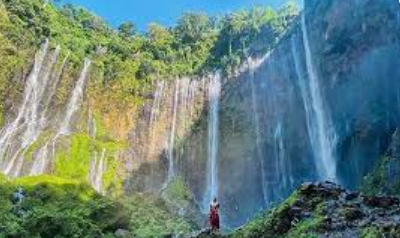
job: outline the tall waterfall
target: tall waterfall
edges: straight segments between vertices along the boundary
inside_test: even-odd
[[[51,158],[55,158],[56,143],[59,137],[69,133],[70,122],[73,116],[79,108],[83,96],[84,90],[84,86],[86,82],[87,75],[89,71],[90,65],[90,60],[85,60],[84,66],[81,72],[80,76],[72,93],[66,108],[65,116],[55,136],[50,139],[43,147],[39,149],[35,160],[32,166],[30,171],[30,175],[39,175],[44,173],[47,167],[50,162]],[[68,55],[64,60],[62,66],[61,71],[65,65]],[[60,79],[61,75],[58,75],[55,83],[57,84]],[[52,89],[56,90],[56,86],[52,85]],[[52,154],[50,156],[50,145],[52,150]]]
[[[266,179],[265,166],[265,161],[262,154],[261,145],[261,133],[259,111],[258,104],[258,100],[254,79],[255,75],[255,71],[264,60],[256,61],[250,58],[248,60],[248,64],[250,76],[250,81],[253,111],[254,125],[255,123],[256,146],[257,156],[260,163],[261,180],[262,190],[265,204],[268,200],[268,194],[266,182],[267,178]]]
[[[174,158],[174,150],[176,134],[177,112],[178,114],[179,100],[180,82],[181,81],[177,80],[175,86],[175,90],[173,104],[173,113],[172,118],[171,129],[169,145],[169,155],[168,157],[169,161],[168,178],[169,182],[173,177],[175,173]]]
[[[43,111],[42,116],[40,120],[41,127],[43,128],[46,126],[47,120],[46,116],[49,109],[49,107],[53,98],[55,94],[60,81],[64,70],[68,61],[70,54],[69,52],[64,58],[63,60],[60,68],[56,74],[55,79],[51,82],[49,84],[49,92],[47,96],[44,100],[43,107],[44,108]]]
[[[298,53],[296,47],[295,40],[292,38],[292,48],[295,64],[305,108],[309,136],[313,149],[315,161],[319,176],[322,179],[329,179],[335,181],[337,180],[336,173],[336,164],[334,156],[334,150],[335,146],[333,129],[326,114],[318,77],[314,65],[312,55],[310,48],[309,40],[306,23],[305,14],[303,14],[301,21],[302,35],[305,54],[306,71],[308,76],[308,82],[303,75]]]
[[[84,66],[81,73],[79,78],[73,91],[70,99],[68,103],[65,116],[59,130],[58,134],[62,134],[61,135],[70,133],[70,126],[71,120],[74,115],[79,108],[84,94],[84,89],[91,62],[89,59],[85,59]]]
[[[203,201],[203,208],[207,209],[209,204],[213,198],[218,196],[218,154],[219,132],[219,111],[221,91],[221,79],[220,74],[214,74],[210,79],[208,87],[209,103],[208,130],[208,154],[207,177],[207,185]]]
[[[0,141],[0,159],[2,162],[2,170],[6,175],[18,176],[22,168],[25,151],[33,144],[38,137],[41,131],[40,120],[45,110],[41,107],[45,97],[46,86],[47,86],[52,75],[53,68],[57,61],[60,50],[59,46],[55,49],[48,63],[45,63],[46,56],[49,48],[49,42],[47,39],[35,57],[35,61],[32,69],[26,80],[26,86],[24,92],[24,97],[18,111],[18,113],[14,121],[4,127],[1,132]]]
[[[174,150],[176,134],[176,128],[178,112],[179,102],[180,80],[176,80],[175,83],[174,95],[172,107],[172,119],[171,124],[170,135],[168,145],[168,168],[167,177],[165,182],[163,185],[162,190],[164,190],[172,180],[175,175],[175,165]]]

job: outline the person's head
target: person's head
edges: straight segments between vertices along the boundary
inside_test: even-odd
[[[216,196],[213,200],[214,204],[215,202],[216,204],[217,200]]]

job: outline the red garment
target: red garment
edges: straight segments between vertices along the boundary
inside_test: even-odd
[[[220,220],[218,212],[218,208],[214,207],[213,206],[210,210],[209,218],[210,224],[212,230],[219,230],[220,228]]]

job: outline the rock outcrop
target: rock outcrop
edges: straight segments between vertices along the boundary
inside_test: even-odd
[[[396,197],[388,197],[368,196],[358,193],[349,191],[331,182],[325,182],[321,183],[304,183],[288,200],[271,211],[230,234],[212,236],[206,230],[192,237],[266,237],[264,238],[273,237],[330,237],[334,238],[377,237],[399,237],[400,227],[400,200]]]

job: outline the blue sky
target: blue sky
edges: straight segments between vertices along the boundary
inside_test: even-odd
[[[98,15],[102,17],[108,22],[115,27],[119,25],[121,22],[129,20],[134,22],[140,30],[144,30],[149,22],[155,22],[172,27],[176,21],[183,12],[198,11],[205,12],[210,15],[218,15],[243,8],[249,8],[255,5],[269,5],[275,8],[287,2],[289,0],[61,0],[62,3],[72,3],[76,5],[82,6]]]

